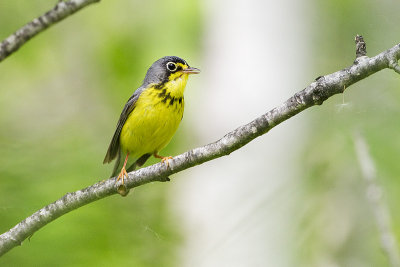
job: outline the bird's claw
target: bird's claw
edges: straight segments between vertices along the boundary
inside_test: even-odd
[[[116,182],[119,182],[117,181],[121,180],[121,184],[124,185],[124,178],[129,176],[128,175],[128,174],[124,166],[121,170],[121,171],[117,178]]]
[[[169,169],[169,160],[174,158],[171,156],[167,156],[169,157],[163,157],[161,160],[162,163],[166,163],[166,164]]]

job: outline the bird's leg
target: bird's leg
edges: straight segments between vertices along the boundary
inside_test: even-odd
[[[129,152],[128,152],[125,159],[123,166],[120,173],[117,178],[117,183],[121,178],[122,184],[123,186],[124,184],[124,178],[128,176],[126,169],[125,169],[129,155]]]
[[[155,153],[152,155],[156,158],[162,159],[161,160],[162,163],[166,163],[167,167],[169,167],[169,161],[167,160],[174,158],[171,156],[165,157],[161,156],[156,153]]]

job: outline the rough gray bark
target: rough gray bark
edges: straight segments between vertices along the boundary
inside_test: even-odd
[[[24,44],[33,37],[49,27],[62,20],[72,14],[78,11],[86,6],[101,0],[69,0],[67,1],[60,1],[50,10],[41,16],[33,20],[25,25],[0,43],[0,62],[2,61],[11,54],[16,51]]]
[[[249,123],[238,128],[228,133],[218,141],[209,144],[189,151],[175,157],[169,161],[169,168],[165,164],[159,163],[130,173],[125,180],[125,184],[128,189],[156,181],[166,181],[166,177],[173,174],[216,158],[228,155],[258,137],[266,133],[279,124],[306,109],[315,105],[321,105],[325,100],[334,95],[340,93],[353,84],[385,68],[390,68],[400,73],[397,62],[400,57],[400,44],[397,45],[371,58],[364,55],[357,57],[353,64],[349,67],[331,74],[319,77],[308,86],[291,97],[282,104],[257,118]],[[0,256],[21,243],[39,229],[62,215],[87,204],[110,195],[118,193],[118,187],[114,177],[73,193],[68,193],[58,200],[41,209],[22,221],[7,232],[0,236]],[[357,47],[362,47],[365,51],[365,44],[360,46],[356,40]]]

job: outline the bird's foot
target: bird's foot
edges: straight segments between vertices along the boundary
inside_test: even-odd
[[[122,167],[121,171],[117,178],[116,182],[117,184],[119,180],[121,180],[121,184],[117,187],[117,191],[120,195],[124,197],[125,196],[129,193],[129,189],[124,185],[124,181],[125,177],[128,177],[128,174],[125,168],[126,167]]]
[[[163,157],[161,160],[162,163],[166,163],[167,167],[169,167],[169,160],[174,158],[171,156],[167,156],[169,157]]]
[[[169,167],[169,160],[174,158],[172,156],[164,157],[159,155],[155,153],[154,156],[155,157],[161,159],[162,164],[163,163],[166,163],[167,167]]]
[[[117,178],[116,182],[119,182],[117,181],[121,180],[121,184],[124,185],[124,178],[129,176],[128,175],[128,174],[125,168],[126,167],[122,167],[121,171]]]

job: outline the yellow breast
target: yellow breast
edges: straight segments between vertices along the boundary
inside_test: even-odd
[[[143,91],[136,102],[134,109],[129,116],[122,129],[120,136],[120,144],[124,153],[128,152],[132,158],[136,159],[145,154],[150,153],[150,154],[157,153],[168,144],[178,127],[183,116],[184,108],[184,101],[183,94],[188,78],[188,74],[182,74],[173,78],[162,86],[151,86]]]

